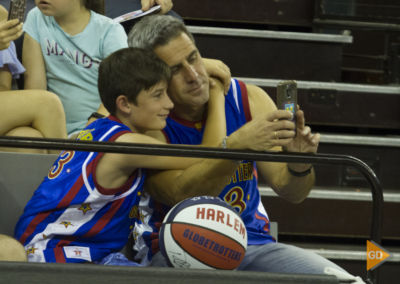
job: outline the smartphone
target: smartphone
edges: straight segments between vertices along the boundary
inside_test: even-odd
[[[9,12],[8,16],[8,20],[10,20],[18,18],[20,22],[23,22],[25,18],[26,4],[26,0],[10,0]]]
[[[283,81],[278,83],[277,88],[277,105],[278,109],[281,109],[290,111],[293,113],[293,117],[292,121],[296,124],[296,120],[297,100],[297,85],[296,81],[291,80],[289,81]]]

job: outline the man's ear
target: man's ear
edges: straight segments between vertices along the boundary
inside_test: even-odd
[[[117,110],[118,110],[123,113],[128,114],[129,114],[131,110],[131,106],[129,102],[127,97],[124,95],[119,95],[116,100],[116,104]]]

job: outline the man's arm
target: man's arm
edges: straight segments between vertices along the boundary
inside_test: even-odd
[[[313,169],[308,173],[311,166],[310,164],[292,164],[272,162],[257,162],[257,167],[259,172],[279,196],[293,203],[299,203],[306,198],[314,184],[315,176]],[[296,129],[297,135],[294,137],[293,129],[287,128],[288,125],[277,125],[282,121],[270,120],[271,124],[275,126],[269,129],[270,133],[268,135],[274,138],[269,148],[264,150],[280,151],[284,149],[291,152],[314,153],[317,151],[319,140],[319,134],[312,134],[310,128],[305,126],[304,113],[300,110],[297,111],[297,122]],[[259,87],[252,85],[247,85],[249,98],[250,110],[254,120],[268,112],[272,114],[278,111],[275,104],[267,94]],[[303,176],[293,175],[288,168],[292,169],[293,173],[306,172]]]
[[[47,86],[46,73],[44,61],[40,45],[39,43],[26,33],[25,33],[24,37],[22,58],[24,67],[25,67],[26,71],[24,74],[24,89],[41,89],[46,90]]]
[[[153,172],[147,176],[145,188],[155,199],[165,204],[172,205],[186,198],[202,195],[207,195],[218,196],[223,188],[229,183],[232,175],[237,168],[237,164],[233,161],[225,160],[206,159],[198,163],[183,171],[167,171]],[[286,118],[290,118],[290,112],[280,110],[273,114],[258,117],[245,125],[230,135],[226,140],[227,148],[234,149],[242,149],[263,150],[271,146],[274,138],[267,135],[271,126],[270,120]],[[289,127],[292,125],[286,120],[277,121],[277,125],[281,127]],[[278,141],[281,144],[284,140]]]

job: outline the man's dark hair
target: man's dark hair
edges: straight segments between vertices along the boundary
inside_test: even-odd
[[[129,101],[136,104],[137,95],[143,90],[147,90],[156,84],[162,81],[169,82],[171,76],[169,67],[162,61],[151,51],[138,48],[124,48],[113,53],[101,62],[99,69],[98,84],[99,93],[103,104],[110,114],[115,115],[116,111],[116,100],[118,96],[125,95]]]

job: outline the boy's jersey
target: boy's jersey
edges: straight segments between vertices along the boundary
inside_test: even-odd
[[[257,184],[257,171],[255,162],[251,161],[243,160],[239,165],[229,184],[221,191],[220,198],[224,200],[239,212],[246,226],[249,245],[258,244],[262,244],[275,241],[269,233],[269,221],[268,216],[262,204]],[[135,225],[134,235],[137,242],[134,249],[138,251],[138,260],[146,255],[148,259],[143,262],[146,263],[157,250],[158,228],[169,208],[158,204],[148,196],[146,195],[141,198],[140,207],[142,210],[140,223]],[[251,120],[247,91],[245,84],[239,81],[232,79],[231,86],[226,98],[225,108],[226,118],[227,134],[229,135]],[[203,122],[194,123],[182,120],[171,115],[167,120],[167,126],[163,130],[168,142],[172,144],[186,144],[197,145],[201,144],[204,130]]]
[[[72,151],[63,151],[55,162],[27,205],[17,224],[15,231],[15,236],[25,247],[29,261],[38,262],[90,262],[99,260],[111,253],[121,250],[126,243],[135,222],[132,212],[136,209],[142,192],[143,182],[145,176],[143,171],[139,169],[131,175],[124,185],[118,188],[106,189],[98,185],[96,177],[96,165],[104,153]],[[116,118],[111,117],[96,120],[80,133],[78,139],[94,141],[113,141],[123,134],[131,132],[129,128],[121,123]]]

